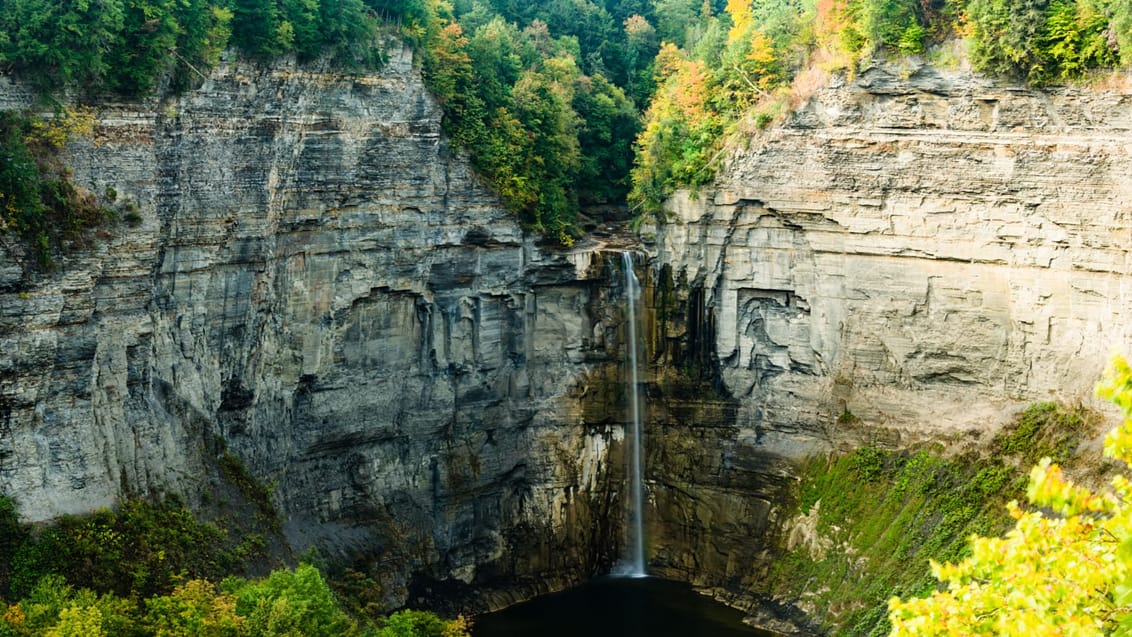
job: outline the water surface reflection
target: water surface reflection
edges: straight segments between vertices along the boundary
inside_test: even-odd
[[[538,598],[476,619],[472,632],[474,637],[619,637],[756,637],[772,635],[742,624],[742,613],[695,592],[686,584],[655,578],[617,578],[607,577],[596,580],[574,589]]]

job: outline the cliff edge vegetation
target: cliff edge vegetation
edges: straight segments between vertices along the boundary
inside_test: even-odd
[[[1077,468],[1085,464],[1075,449],[1092,436],[1100,421],[1098,414],[1082,407],[1048,402],[1034,404],[1019,413],[1011,424],[987,444],[945,453],[941,444],[900,451],[865,446],[850,453],[815,457],[802,466],[799,510],[786,526],[784,554],[772,564],[764,579],[771,594],[805,609],[812,620],[836,635],[889,635],[888,601],[892,596],[915,597],[929,594],[937,588],[929,562],[957,562],[969,555],[968,538],[974,535],[997,535],[1007,530],[1010,520],[1006,503],[1025,497],[1026,480],[1023,468],[1048,457]]]
[[[301,62],[326,56],[345,71],[373,68],[383,63],[382,34],[394,30],[421,49],[425,77],[445,111],[445,130],[526,226],[566,245],[607,216],[592,221],[578,215],[582,210],[617,209],[629,199],[640,214],[655,215],[674,189],[710,182],[727,136],[745,116],[764,128],[805,92],[806,67],[850,67],[879,53],[918,54],[942,42],[965,37],[977,69],[1038,83],[1060,82],[1132,61],[1132,7],[1121,0],[774,0],[557,0],[532,4],[498,0],[274,0],[95,0],[79,3],[15,0],[0,7],[0,68],[32,78],[45,90],[71,85],[89,94],[149,95],[157,91],[180,91],[200,82],[229,46],[260,59],[292,54]]]
[[[33,80],[44,92],[66,87],[96,100],[107,94],[135,97],[183,91],[203,81],[228,47],[262,60],[292,54],[301,63],[324,57],[346,72],[377,68],[384,60],[382,41],[392,32],[414,43],[421,52],[426,80],[445,109],[445,129],[508,206],[528,227],[566,245],[581,234],[578,213],[584,206],[619,206],[625,202],[633,141],[639,129],[637,104],[646,101],[652,75],[646,71],[656,46],[649,23],[629,7],[638,3],[551,2],[534,4],[459,2],[454,5],[436,0],[175,0],[96,0],[78,3],[15,0],[0,7],[0,69]]]
[[[711,183],[728,137],[740,130],[748,132],[765,127],[798,104],[816,87],[823,73],[840,68],[849,74],[878,56],[925,55],[943,64],[965,54],[978,71],[1036,84],[1069,82],[1094,71],[1132,65],[1132,4],[1117,0],[844,0],[730,0],[721,15],[704,10],[682,40],[665,41],[655,61],[657,89],[646,114],[641,135],[637,138],[630,199],[641,216],[659,216],[664,201],[677,189]]]

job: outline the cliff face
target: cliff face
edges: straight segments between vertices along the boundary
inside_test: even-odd
[[[75,182],[99,194],[110,187],[140,211],[142,223],[110,225],[91,249],[68,255],[57,273],[23,275],[16,244],[0,252],[0,492],[16,496],[22,514],[31,521],[110,505],[125,494],[181,493],[197,506],[215,476],[215,457],[226,448],[238,454],[252,474],[271,487],[293,549],[316,545],[335,557],[371,564],[393,605],[414,589],[444,580],[458,598],[471,582],[484,606],[574,582],[607,565],[618,542],[621,426],[617,406],[583,399],[589,375],[619,379],[619,312],[606,281],[611,271],[595,253],[551,253],[536,247],[440,137],[441,112],[421,83],[408,50],[395,49],[388,67],[376,74],[349,76],[313,68],[222,63],[198,91],[160,103],[102,105],[94,137],[69,148]],[[30,107],[34,96],[9,82],[0,84],[0,108]],[[618,391],[593,391],[617,402]]]
[[[1132,95],[1127,91],[1059,90],[1040,92],[925,67],[876,68],[817,92],[782,124],[761,132],[752,128],[744,143],[732,150],[715,185],[696,196],[684,193],[669,202],[670,223],[659,227],[655,255],[658,287],[672,286],[653,300],[665,322],[657,329],[657,394],[694,376],[675,370],[708,368],[726,417],[690,418],[682,427],[658,430],[657,459],[678,455],[695,440],[719,438],[691,464],[714,470],[694,473],[663,462],[653,463],[657,551],[667,557],[664,570],[687,577],[709,559],[724,567],[712,575],[690,575],[707,584],[757,591],[758,572],[784,520],[772,486],[787,494],[791,461],[822,449],[870,444],[897,446],[932,437],[958,440],[992,431],[1020,406],[1040,399],[1091,400],[1092,388],[1112,351],[1132,343]],[[763,520],[767,541],[746,542],[751,520]]]
[[[95,135],[68,148],[76,182],[138,208],[141,223],[110,225],[90,248],[68,255],[57,273],[23,273],[18,244],[0,245],[0,492],[13,495],[30,521],[86,511],[130,494],[179,492],[197,507],[219,478],[216,458],[230,448],[272,491],[293,549],[317,545],[333,557],[368,564],[394,605],[416,593],[484,608],[569,584],[609,566],[621,535],[625,405],[618,261],[598,250],[547,251],[528,238],[441,138],[439,110],[420,82],[408,51],[396,49],[383,72],[351,77],[321,69],[222,63],[198,91],[162,103],[102,105]],[[740,606],[758,598],[760,575],[774,558],[796,488],[795,462],[815,452],[867,443],[896,446],[939,435],[956,439],[989,431],[1019,405],[1051,396],[1085,400],[1109,352],[1131,338],[1132,94],[1078,90],[1041,93],[923,68],[873,68],[852,82],[821,89],[781,126],[750,133],[748,144],[734,149],[713,190],[674,198],[645,273],[645,338],[649,346],[646,431],[647,533],[654,571],[714,588]],[[34,95],[0,78],[0,108],[32,107]]]

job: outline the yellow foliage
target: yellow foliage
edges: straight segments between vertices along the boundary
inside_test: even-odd
[[[752,4],[751,0],[727,0],[726,9],[731,18],[732,26],[729,32],[728,42],[732,42],[742,38],[753,21]]]
[[[25,622],[26,618],[25,614],[18,603],[8,606],[2,615],[0,615],[0,621],[11,627],[17,627],[21,625]]]
[[[95,606],[86,606],[72,605],[62,610],[59,615],[59,621],[44,633],[45,637],[102,637],[107,635],[102,626],[103,615],[99,608]]]
[[[948,586],[926,598],[903,601],[894,597],[889,603],[893,636],[954,636],[981,635],[1078,637],[1129,633],[1132,626],[1132,507],[1128,503],[1132,485],[1125,475],[1113,479],[1111,492],[1095,493],[1064,478],[1059,467],[1047,458],[1032,470],[1027,494],[1032,503],[1059,513],[1048,517],[1040,511],[1023,511],[1013,502],[1008,507],[1017,525],[1002,538],[971,538],[972,557],[955,564],[932,564],[933,574]],[[1124,359],[1116,359],[1097,393],[1120,406],[1126,419],[1105,438],[1105,453],[1132,468],[1132,370]]]
[[[687,61],[687,55],[681,49],[671,42],[663,42],[655,60],[655,73],[657,82],[662,83],[669,77],[677,72],[683,63]]]
[[[37,146],[55,149],[61,148],[70,139],[76,136],[86,136],[92,133],[95,123],[94,111],[89,107],[79,107],[75,109],[63,109],[50,119],[34,117],[29,119],[29,131],[24,141],[29,146]]]
[[[470,627],[468,621],[463,615],[459,615],[455,619],[448,622],[444,628],[442,633],[442,637],[469,637],[470,633]]]

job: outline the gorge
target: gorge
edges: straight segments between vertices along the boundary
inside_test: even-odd
[[[378,581],[388,608],[414,602],[478,612],[570,586],[611,569],[623,542],[628,475],[623,452],[633,437],[623,363],[630,337],[623,312],[622,243],[589,238],[568,249],[546,247],[520,227],[441,134],[441,109],[424,88],[409,47],[396,47],[382,72],[349,76],[323,66],[222,61],[201,88],[174,99],[99,104],[94,135],[67,148],[76,182],[96,193],[111,188],[140,211],[140,225],[111,225],[92,247],[69,254],[55,273],[29,271],[17,242],[0,245],[0,491],[14,495],[24,519],[38,521],[112,505],[125,496],[177,492],[198,510],[223,478],[216,459],[230,449],[271,492],[292,555],[314,547],[331,559],[361,565]],[[1087,402],[1106,357],[1131,338],[1132,94],[1126,89],[1035,89],[909,62],[875,66],[814,91],[778,126],[751,129],[734,144],[715,184],[668,201],[669,221],[643,230],[641,279],[645,446],[644,521],[649,572],[694,584],[746,610],[767,594],[759,583],[796,528],[798,463],[826,451],[986,438],[1025,404],[1051,398]],[[35,108],[32,89],[0,77],[0,108]]]

